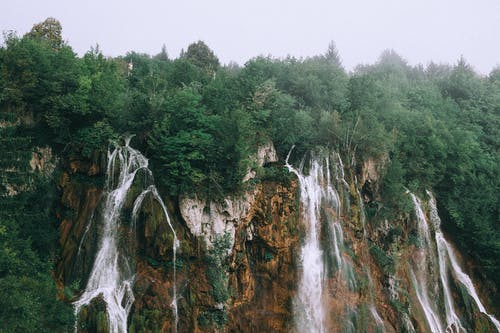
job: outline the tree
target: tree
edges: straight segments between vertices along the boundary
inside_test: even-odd
[[[391,49],[387,49],[382,52],[382,53],[379,58],[378,63],[379,65],[383,65],[394,66],[404,68],[407,66],[407,61],[401,57],[398,53]]]
[[[40,23],[34,25],[30,32],[26,36],[36,39],[47,41],[53,48],[58,49],[63,45],[62,34],[62,27],[59,21],[54,18],[50,17],[44,21]]]
[[[150,137],[150,147],[155,151],[154,160],[159,162],[158,166],[165,175],[165,182],[171,193],[180,193],[192,191],[193,187],[201,185],[206,179],[208,173],[206,169],[208,165],[207,161],[213,148],[213,137],[208,131],[210,118],[205,115],[205,109],[200,103],[201,97],[197,91],[189,87],[181,90],[169,98],[165,105],[164,114],[161,120],[156,123]]]
[[[200,40],[199,42],[193,43],[188,46],[187,51],[182,54],[181,57],[186,58],[195,65],[205,70],[210,73],[214,72],[219,68],[220,64],[218,59],[213,52],[204,42]]]
[[[167,51],[166,46],[164,43],[161,49],[161,52],[154,57],[155,59],[163,61],[168,61],[169,59]]]
[[[449,76],[443,86],[444,93],[452,98],[460,104],[465,107],[472,104],[477,104],[482,96],[483,92],[483,86],[480,78],[474,71],[470,64],[468,64],[464,58],[461,56],[456,65],[451,71]]]
[[[324,56],[327,62],[332,65],[337,67],[342,68],[342,63],[336,47],[335,41],[331,41],[328,46],[328,48]]]

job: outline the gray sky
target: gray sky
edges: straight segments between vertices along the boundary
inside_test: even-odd
[[[30,30],[32,26],[50,16],[62,22],[64,39],[81,55],[97,42],[105,55],[113,56],[122,55],[131,50],[153,54],[159,53],[164,43],[171,57],[177,57],[181,49],[198,40],[204,40],[224,64],[232,60],[241,64],[258,55],[306,57],[323,53],[331,40],[335,41],[345,67],[350,70],[358,64],[373,63],[384,49],[392,48],[412,64],[427,64],[430,60],[454,64],[462,54],[480,73],[487,74],[494,67],[500,64],[500,0],[266,0],[143,0],[139,1],[119,0],[89,0],[85,1],[63,0],[0,0],[0,31],[14,30],[22,34]]]

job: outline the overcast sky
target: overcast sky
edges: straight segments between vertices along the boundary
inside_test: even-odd
[[[198,40],[204,40],[224,64],[233,61],[243,64],[250,58],[261,55],[306,57],[323,53],[331,40],[335,41],[345,67],[349,70],[359,64],[374,63],[384,49],[393,49],[412,64],[426,64],[431,61],[454,64],[462,54],[480,73],[487,74],[494,67],[500,64],[500,0],[275,0],[143,0],[139,1],[119,0],[87,0],[83,1],[65,0],[0,0],[0,31],[14,30],[21,34],[26,33],[35,24],[52,15],[62,23],[64,39],[81,55],[92,46],[98,44],[105,55],[113,56],[122,55],[131,50],[152,54],[158,54],[165,43],[170,57],[177,57],[181,49]]]

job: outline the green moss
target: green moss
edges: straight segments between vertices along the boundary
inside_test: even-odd
[[[270,181],[279,183],[285,185],[283,186],[288,186],[292,177],[291,173],[289,172],[287,168],[281,165],[272,164],[271,166],[257,168],[256,172],[258,180],[263,181]]]
[[[358,275],[357,277],[358,289],[360,294],[362,295],[366,295],[370,292],[369,287],[369,280],[366,271],[363,271],[363,273]]]
[[[370,248],[370,254],[372,255],[376,262],[379,267],[383,270],[385,274],[389,275],[393,275],[395,273],[395,269],[394,260],[392,256],[386,254],[379,246],[374,243],[371,243]]]
[[[401,226],[397,225],[389,230],[389,232],[387,236],[387,240],[390,242],[394,242],[395,240],[403,235],[403,230]]]
[[[211,326],[215,326],[219,328],[223,327],[227,322],[228,319],[227,314],[224,310],[215,309],[211,309],[200,313],[198,316],[197,321],[198,321],[198,325],[203,328],[207,328]]]
[[[162,327],[165,320],[165,313],[157,309],[141,309],[140,314],[136,314],[132,315],[129,326],[129,333],[152,332],[160,332]]]
[[[207,280],[211,287],[210,292],[216,303],[225,303],[230,295],[227,285],[228,282],[226,272],[228,267],[226,260],[229,249],[231,245],[231,240],[229,232],[216,237],[208,254],[205,258],[207,264],[207,268],[205,272]]]
[[[415,230],[408,235],[407,243],[410,245],[412,245],[418,248],[422,248],[423,246],[423,241]]]
[[[404,313],[409,314],[409,312],[408,307],[399,300],[395,299],[391,299],[390,302],[391,306],[399,313]]]
[[[109,321],[106,312],[99,312],[96,317],[96,332],[99,333],[105,333],[109,332]]]
[[[272,252],[266,251],[264,255],[264,260],[267,262],[272,261],[274,258],[274,254]]]

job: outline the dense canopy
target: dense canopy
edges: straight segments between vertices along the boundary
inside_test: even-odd
[[[325,53],[308,59],[256,57],[243,66],[222,64],[202,40],[192,44],[176,59],[170,59],[164,50],[155,56],[131,52],[119,58],[105,58],[96,46],[80,58],[61,38],[61,26],[55,19],[47,19],[23,37],[8,33],[0,50],[0,161],[2,194],[0,200],[0,329],[7,331],[66,331],[71,322],[70,310],[59,310],[50,273],[56,251],[57,224],[53,208],[57,192],[56,181],[34,176],[26,165],[34,146],[50,146],[60,158],[76,155],[91,158],[107,150],[109,142],[127,133],[135,135],[134,142],[150,159],[164,194],[171,196],[196,192],[212,197],[240,191],[246,185],[241,181],[252,161],[249,157],[262,142],[273,141],[282,162],[291,147],[295,144],[298,158],[315,146],[331,146],[341,153],[348,167],[359,171],[365,160],[372,159],[384,165],[384,176],[381,181],[382,199],[367,208],[375,221],[390,218],[393,211],[408,209],[401,195],[407,188],[417,193],[430,189],[436,194],[445,229],[464,253],[471,257],[496,285],[500,287],[500,195],[500,68],[485,77],[478,75],[463,58],[453,65],[410,66],[396,53],[387,50],[374,65],[360,66],[350,74],[343,69],[334,44],[329,45]],[[30,191],[7,195],[12,188],[21,188],[30,178]],[[278,177],[284,170],[279,162],[272,177]],[[13,313],[27,320],[12,322]]]

